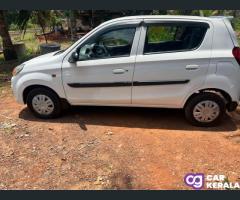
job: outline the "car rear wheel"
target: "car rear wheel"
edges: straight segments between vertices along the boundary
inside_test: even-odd
[[[196,126],[205,126],[203,127],[210,126],[214,126],[218,124],[220,122],[224,115],[226,111],[226,105],[223,98],[217,94],[212,93],[208,92],[203,92],[190,99],[187,103],[185,107],[185,115],[187,120],[192,124]]]
[[[54,118],[59,116],[61,112],[61,103],[59,97],[53,92],[47,89],[43,88],[36,88],[29,92],[28,96],[27,97],[27,102],[28,108],[32,111],[34,115],[40,118],[46,118],[44,119],[50,118]]]

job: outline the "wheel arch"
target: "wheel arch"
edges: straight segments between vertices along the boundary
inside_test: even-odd
[[[217,88],[204,88],[206,89],[201,89],[194,92],[187,98],[185,102],[183,108],[184,106],[184,109],[187,104],[192,98],[196,96],[200,93],[206,92],[210,92],[215,94],[218,95],[223,98],[228,108],[228,104],[229,106],[232,102],[232,99],[229,93],[224,90]]]
[[[59,96],[51,87],[43,85],[35,84],[37,85],[31,85],[26,87],[23,92],[23,101],[25,105],[26,103],[28,94],[30,94],[28,93],[34,89],[39,88],[43,88],[48,90],[52,92],[57,95],[60,100],[61,98]]]

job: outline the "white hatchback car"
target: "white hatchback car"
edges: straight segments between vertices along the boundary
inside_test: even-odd
[[[219,17],[169,16],[134,16],[120,18],[108,21],[97,27],[80,39],[66,50],[47,54],[30,60],[15,68],[12,80],[13,93],[18,102],[26,104],[35,115],[41,118],[50,118],[58,116],[66,102],[71,105],[93,105],[147,107],[184,108],[186,117],[192,124],[200,126],[211,126],[219,122],[226,110],[231,111],[235,110],[239,102],[240,90],[240,49],[234,32],[230,22],[227,18]]]

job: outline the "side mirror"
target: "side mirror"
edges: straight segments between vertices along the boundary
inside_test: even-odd
[[[69,58],[69,62],[72,63],[73,63],[77,62],[79,58],[79,54],[75,51],[74,51]]]

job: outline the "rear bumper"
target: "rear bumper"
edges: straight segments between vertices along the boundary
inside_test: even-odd
[[[238,102],[231,102],[227,104],[227,110],[230,112],[236,110],[237,106],[238,106]]]

